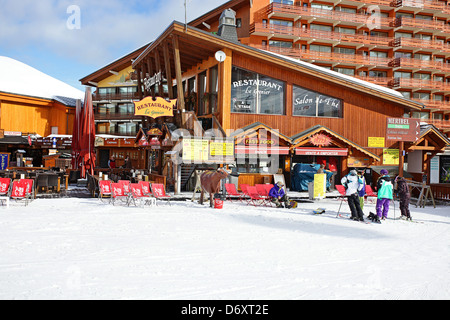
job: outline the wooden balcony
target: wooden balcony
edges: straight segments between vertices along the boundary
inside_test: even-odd
[[[442,23],[436,20],[430,20],[418,19],[403,17],[398,17],[393,21],[392,26],[396,28],[402,28],[406,29],[415,30],[419,29],[422,31],[427,31],[432,32],[436,34],[442,35],[443,33],[447,34],[450,33],[450,26],[444,23]]]
[[[97,120],[122,120],[126,121],[133,120],[142,120],[143,116],[135,116],[134,113],[118,113],[120,112],[114,113],[101,113],[95,112],[94,115],[94,119]]]
[[[121,101],[125,100],[126,101],[135,100],[139,100],[139,97],[137,92],[133,93],[120,93],[102,94],[94,93],[93,96],[93,101],[97,102],[102,101]]]
[[[391,6],[398,8],[398,7],[411,8],[417,12],[421,12],[421,11],[441,13],[450,14],[450,7],[443,2],[438,1],[416,0],[393,0]]]
[[[448,113],[450,112],[450,102],[446,101],[426,100],[420,99],[422,100],[416,99],[411,99],[422,103],[426,106],[427,109],[431,109],[432,112],[441,111]]]
[[[392,78],[383,77],[379,77],[361,76],[356,76],[354,77],[368,82],[379,85],[387,87],[389,82],[391,79]]]
[[[391,40],[390,44],[392,47],[399,48],[408,49],[416,51],[426,51],[436,53],[442,53],[450,56],[450,45],[443,42],[436,41],[432,40],[426,40],[415,38],[407,38],[401,37]]]
[[[434,73],[450,73],[450,64],[436,61],[432,60],[424,60],[408,58],[396,58],[389,62],[389,66],[393,68],[399,68],[412,69],[413,72],[420,71],[430,71]]]
[[[390,48],[391,46],[390,42],[393,38],[371,36],[360,34],[352,34],[329,31],[316,30],[306,29],[298,27],[292,27],[258,23],[253,23],[250,27],[250,33],[254,35],[265,36],[269,38],[275,37],[277,38],[291,40],[295,42],[299,40],[305,40],[310,43],[314,41],[325,43],[330,43],[334,45],[338,44],[342,42],[348,45],[352,45],[356,47],[364,47]]]
[[[331,10],[327,10],[301,6],[297,5],[288,5],[276,3],[272,3],[258,13],[259,17],[266,16],[263,18],[271,17],[288,18],[296,20],[302,19],[327,22],[333,22],[340,21],[345,22],[346,25],[363,26],[370,22],[371,17],[369,15],[359,14],[355,14],[344,12]],[[380,28],[391,28],[392,18],[388,18],[380,17],[379,20],[380,24]],[[378,1],[377,4],[381,4]]]
[[[334,65],[346,65],[359,67],[366,66],[387,67],[392,58],[380,58],[365,56],[358,54],[347,54],[332,52],[322,52],[310,50],[304,50],[296,48],[287,48],[272,46],[253,46],[259,49],[284,55],[292,58],[299,59],[312,63],[329,63]]]
[[[450,131],[450,120],[445,120],[427,119],[423,119],[423,122],[434,125],[436,127],[441,131],[445,133],[449,133]]]
[[[388,82],[388,86],[395,89],[403,88],[412,89],[416,91],[421,90],[430,90],[434,92],[442,92],[446,94],[450,94],[450,84],[445,82],[426,80],[410,78],[395,78]]]

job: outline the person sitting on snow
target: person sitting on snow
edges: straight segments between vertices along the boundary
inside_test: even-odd
[[[290,208],[291,207],[289,198],[285,193],[284,189],[283,188],[283,184],[280,180],[275,186],[271,188],[269,192],[270,201],[276,204],[277,208],[281,208],[283,207],[282,202],[284,203],[284,207],[286,208]]]

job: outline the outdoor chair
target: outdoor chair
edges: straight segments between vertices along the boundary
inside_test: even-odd
[[[136,201],[137,203],[137,201],[141,203],[141,205],[147,205],[145,204],[152,205],[156,205],[156,199],[148,195],[145,195],[143,191],[142,185],[139,183],[131,183],[130,186],[131,193],[128,204],[128,206],[132,200],[135,206],[137,206]]]
[[[58,175],[56,174],[48,174],[48,187],[51,188],[52,188],[52,192],[57,191],[58,187],[58,180],[59,182]]]
[[[239,187],[244,194],[247,195],[247,189],[249,185],[247,184],[240,184]]]
[[[366,191],[365,197],[366,195],[367,200],[371,201],[372,203],[376,201],[377,197],[377,195],[373,190],[370,185],[366,185],[365,188],[365,193]]]
[[[103,202],[106,198],[108,199],[108,203],[111,203],[112,198],[111,181],[107,180],[100,180],[99,183],[99,199]]]
[[[269,194],[269,190],[267,190],[264,184],[256,184],[255,186],[256,190],[260,197],[264,199],[263,204],[265,205],[272,204],[272,202],[270,200]]]
[[[118,182],[119,183],[111,183],[112,199],[112,204],[115,205],[116,201],[119,200],[125,202],[128,206],[129,196],[128,194],[125,194],[123,184]]]
[[[13,181],[12,186],[10,198],[13,200],[18,201],[24,201],[26,206],[27,204],[28,206],[28,202],[32,200],[33,196],[33,185],[32,180],[28,179],[19,179],[21,180],[17,180]]]
[[[340,195],[337,199],[337,200],[341,200],[345,201],[347,200],[346,197],[346,191],[344,186],[342,185],[335,185],[336,191],[337,189]]]
[[[170,205],[171,205],[170,201],[171,197],[168,195],[166,195],[165,191],[164,184],[151,183],[151,190],[153,195],[156,199],[163,200],[167,200],[169,204]]]
[[[245,189],[247,190],[247,194],[249,197],[249,199],[247,199],[247,205],[250,204],[255,205],[253,206],[260,205],[266,204],[265,203],[266,199],[262,197],[259,195],[255,186],[249,186]]]
[[[239,193],[236,189],[236,188],[235,184],[231,183],[225,183],[225,186],[227,194],[227,197],[231,202],[232,200],[231,196],[237,197],[237,198],[241,203],[244,196],[245,198],[245,194],[243,193]]]
[[[0,196],[9,196],[11,187],[11,179],[9,178],[0,178]]]
[[[148,196],[152,196],[151,188],[150,186],[150,182],[148,181],[139,181],[139,185],[140,184],[142,188],[143,194]]]
[[[273,184],[264,184],[264,186],[267,192],[268,195],[270,191],[274,186]]]
[[[123,185],[124,193],[127,195],[131,195],[131,191],[130,186],[131,182],[128,180],[119,180],[118,183],[121,183]]]
[[[48,191],[48,175],[46,174],[38,174],[36,178],[36,188],[38,192],[39,192],[41,188],[46,189],[44,190]]]

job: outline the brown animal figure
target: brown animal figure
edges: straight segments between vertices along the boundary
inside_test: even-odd
[[[205,172],[201,174],[200,178],[201,184],[202,189],[200,199],[200,204],[203,204],[204,192],[209,193],[210,201],[210,207],[213,207],[213,194],[220,192],[220,184],[221,180],[225,179],[229,174],[226,170],[220,168],[215,171],[210,170]]]

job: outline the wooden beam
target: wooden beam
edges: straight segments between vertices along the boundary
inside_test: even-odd
[[[177,100],[178,108],[183,114],[185,111],[184,94],[182,84],[182,74],[181,63],[178,36],[174,35],[172,39],[174,54],[174,61],[176,77],[177,89]],[[182,113],[183,125],[185,120],[183,115]]]
[[[157,50],[155,50],[154,57],[155,55],[156,72],[161,72],[161,67],[159,51]],[[164,97],[164,90],[162,80],[158,85],[158,92],[160,97]]]
[[[163,48],[164,57],[165,67],[165,71],[167,80],[168,90],[169,99],[173,99],[172,74],[171,70],[170,55],[169,51],[168,42],[165,42]]]
[[[136,67],[138,86],[138,95],[140,100],[144,99],[143,98],[142,88],[141,73],[141,65],[139,65]]]
[[[231,129],[231,86],[232,78],[231,80],[232,68],[232,50],[228,49],[222,49],[226,55],[225,61],[219,63],[219,69],[218,104],[218,110],[219,118],[222,128],[229,136],[229,132],[227,130]]]

